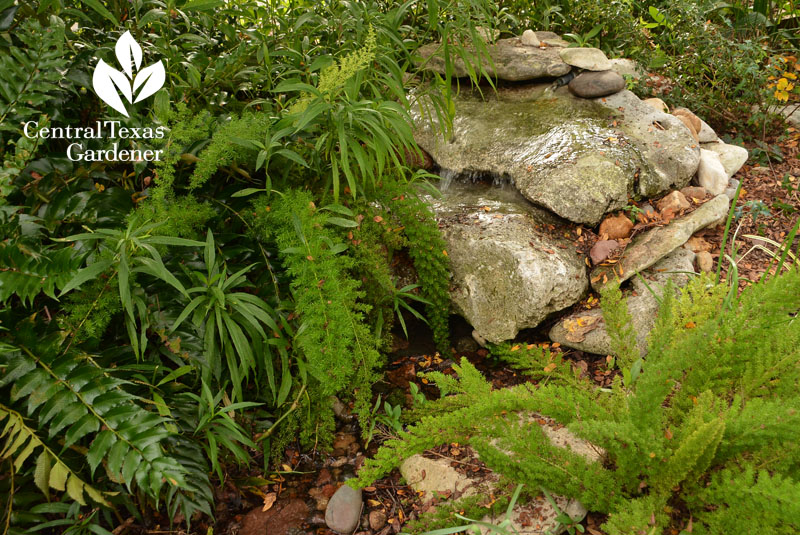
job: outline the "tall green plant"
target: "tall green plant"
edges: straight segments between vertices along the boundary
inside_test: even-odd
[[[365,315],[369,309],[360,301],[363,296],[358,280],[348,274],[354,263],[345,253],[347,247],[332,229],[331,225],[356,226],[355,221],[326,213],[316,207],[309,194],[297,191],[290,191],[273,201],[263,200],[256,203],[256,211],[262,218],[261,228],[273,236],[279,248],[283,264],[292,281],[291,287],[295,308],[300,324],[294,335],[301,370],[314,384],[313,392],[316,400],[326,400],[332,395],[346,391],[354,393],[357,412],[367,418],[371,403],[371,386],[376,380],[376,367],[381,361],[378,343],[365,322]],[[319,417],[329,425],[332,420],[332,409],[328,406],[320,409]],[[335,211],[352,218],[352,213],[344,207],[335,207]]]
[[[278,315],[266,302],[245,290],[252,286],[246,278],[246,273],[252,269],[251,265],[231,274],[226,265],[218,260],[213,235],[209,229],[203,251],[206,272],[192,271],[190,276],[198,285],[186,290],[186,296],[191,299],[172,324],[170,335],[189,317],[196,330],[201,333],[204,343],[204,362],[198,364],[206,383],[213,377],[218,385],[223,385],[230,380],[234,395],[233,400],[244,401],[243,390],[252,375],[259,371],[267,376],[272,399],[281,405],[286,398],[291,380],[287,367],[285,347],[287,343],[283,327],[278,325]],[[273,360],[273,353],[283,360],[282,373],[277,374],[280,387],[276,381],[275,364]],[[226,375],[222,374],[223,360],[226,364]]]
[[[495,391],[466,360],[459,366],[460,387],[449,377],[428,376],[446,393],[456,392],[430,405],[430,415],[383,447],[361,472],[358,483],[367,484],[407,456],[447,441],[467,442],[478,450],[482,460],[493,469],[519,483],[545,485],[549,489],[581,500],[590,509],[610,514],[604,528],[609,534],[664,533],[692,524],[694,530],[710,533],[726,533],[738,519],[740,532],[768,529],[786,534],[798,528],[797,517],[781,504],[800,495],[799,450],[793,446],[793,430],[800,421],[800,398],[795,387],[800,377],[800,332],[797,316],[800,311],[800,271],[796,269],[763,281],[730,298],[725,287],[714,287],[707,276],[693,279],[678,299],[666,291],[643,369],[637,380],[624,386],[618,379],[609,394],[581,384],[525,385]],[[552,417],[604,451],[603,463],[591,462],[567,450],[554,446],[537,426],[529,424],[531,411]],[[671,519],[664,511],[678,503],[692,518]],[[635,348],[635,337],[612,322],[608,326]]]

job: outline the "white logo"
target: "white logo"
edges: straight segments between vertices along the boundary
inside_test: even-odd
[[[116,70],[100,59],[93,75],[93,87],[97,95],[110,106],[127,117],[129,116],[125,105],[119,95],[120,91],[130,103],[137,103],[152,95],[160,89],[165,83],[165,71],[161,60],[140,70],[142,59],[142,49],[132,36],[128,30],[116,41],[115,50],[117,59],[124,72]],[[134,93],[138,92],[134,101]]]

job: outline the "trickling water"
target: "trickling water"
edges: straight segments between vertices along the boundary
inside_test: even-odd
[[[477,214],[482,218],[491,219],[497,214],[525,214],[531,216],[538,222],[552,224],[561,224],[561,220],[557,216],[542,208],[535,206],[522,196],[518,190],[510,185],[508,181],[500,179],[502,186],[485,180],[477,181],[465,181],[458,178],[453,178],[454,173],[446,173],[451,177],[446,188],[442,187],[444,177],[439,188],[442,193],[440,197],[425,196],[432,207],[439,217],[458,216],[462,214]]]
[[[505,176],[501,176],[484,171],[466,170],[462,172],[458,172],[448,169],[440,169],[438,173],[441,179],[438,185],[440,190],[444,192],[448,191],[454,184],[485,184],[502,189],[513,185],[513,180],[509,177]]]

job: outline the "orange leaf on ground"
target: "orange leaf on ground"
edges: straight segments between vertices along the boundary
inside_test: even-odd
[[[265,495],[263,502],[262,512],[266,512],[272,507],[276,500],[277,496],[275,492],[272,492]]]

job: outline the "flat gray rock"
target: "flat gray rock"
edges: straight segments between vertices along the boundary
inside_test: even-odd
[[[542,48],[524,45],[519,37],[500,39],[495,44],[487,46],[491,62],[482,57],[484,70],[489,77],[496,77],[502,80],[511,81],[527,81],[545,78],[554,78],[562,76],[570,71],[571,67],[562,61],[559,55],[559,48],[551,47]],[[445,75],[445,63],[442,46],[439,42],[420,47],[417,52],[422,56],[424,68]],[[467,66],[460,56],[453,54],[452,58],[453,72],[454,77],[466,77],[470,74]]]
[[[591,284],[596,291],[600,291],[605,285],[612,282],[618,278],[622,282],[632,277],[637,273],[646,269],[687,242],[692,235],[699,230],[716,223],[725,217],[728,211],[730,200],[725,194],[721,194],[708,201],[689,214],[679,219],[674,220],[666,226],[654,228],[643,233],[634,239],[632,243],[628,245],[622,256],[616,264],[609,266],[597,266],[591,273]]]
[[[535,327],[550,314],[570,306],[579,300],[589,287],[583,256],[577,254],[571,242],[563,238],[565,228],[556,218],[531,205],[512,188],[501,189],[496,187],[453,183],[441,198],[430,201],[446,243],[451,265],[451,297],[453,308],[471,324],[479,336],[492,343],[513,339],[521,329]]]
[[[441,136],[436,114],[420,112],[424,99],[412,112],[416,127],[415,138],[441,168],[457,175],[489,174],[509,180],[529,200],[573,222],[595,225],[608,213],[623,208],[634,193],[652,196],[686,186],[697,170],[700,154],[689,132],[677,118],[658,111],[643,103],[631,92],[625,91],[603,98],[588,100],[573,96],[565,86],[553,91],[548,83],[499,89],[497,94],[486,92],[483,97],[463,90],[456,99],[452,135],[447,139]]]
[[[647,282],[643,283],[638,277],[632,280],[632,291],[625,292],[628,308],[637,338],[637,344],[642,356],[646,355],[647,345],[647,338],[655,323],[659,305],[653,293],[660,297],[668,280],[672,280],[676,287],[684,287],[688,281],[688,272],[694,272],[693,263],[695,255],[692,251],[682,248],[678,248],[642,273]],[[592,354],[617,356],[612,349],[611,340],[602,316],[602,309],[596,308],[588,311],[576,313],[561,319],[550,329],[549,338],[554,342]]]
[[[607,71],[612,69],[612,64],[603,52],[596,48],[580,47],[574,48],[563,48],[559,53],[562,60],[569,65],[582,69],[593,71]]]

